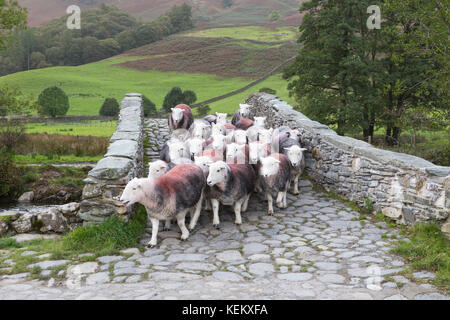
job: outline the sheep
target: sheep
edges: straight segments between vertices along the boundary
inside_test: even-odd
[[[249,165],[229,165],[222,161],[218,161],[210,165],[209,172],[207,180],[207,184],[210,188],[209,193],[213,210],[213,224],[217,229],[220,223],[219,216],[219,208],[220,204],[225,205],[230,205],[234,206],[235,218],[235,223],[239,225],[242,223],[241,212],[246,212],[248,207],[248,203],[250,196],[254,189],[255,175],[253,168]]]
[[[249,128],[253,126],[254,122],[252,120],[245,118],[243,118],[235,125],[236,129],[240,129],[245,131],[249,129]]]
[[[183,158],[184,158],[190,159],[190,154],[188,146],[183,142],[178,140],[169,140],[163,147],[160,154],[160,159],[169,163],[176,159]]]
[[[272,135],[271,141],[272,153],[281,153],[280,144],[287,139],[289,139],[291,136],[291,131],[285,131],[281,132],[277,130],[279,129],[275,129],[273,134]]]
[[[277,153],[261,159],[261,166],[259,170],[260,185],[265,193],[268,201],[268,214],[271,215],[274,213],[273,206],[273,194],[277,195],[276,201],[278,208],[286,208],[287,206],[286,198],[290,180],[291,170],[290,164],[288,159],[285,155]]]
[[[236,126],[239,121],[244,118],[251,120],[254,120],[254,117],[250,110],[250,105],[246,104],[240,104],[240,109],[236,111],[232,119],[231,123]]]
[[[249,164],[249,146],[247,145],[242,145],[234,143],[230,144],[228,144],[226,148],[226,162],[230,164]]]
[[[202,170],[194,164],[182,165],[176,167],[163,176],[157,179],[150,179],[146,178],[140,179],[135,178],[128,183],[120,198],[124,206],[128,206],[138,202],[144,206],[152,223],[152,236],[148,246],[153,247],[157,245],[157,237],[159,225],[159,220],[165,220],[177,217],[177,221],[182,233],[181,240],[187,240],[189,236],[189,231],[185,225],[185,217],[188,211],[194,210],[194,216],[190,223],[189,228],[193,230],[200,214],[201,208],[203,191],[206,185],[206,180]]]
[[[224,125],[225,124],[214,124],[212,125],[211,136],[219,134],[226,135],[227,135],[227,131]]]
[[[294,189],[292,193],[295,195],[299,195],[298,184],[299,178],[303,172],[306,166],[304,157],[303,152],[308,150],[301,147],[300,143],[294,139],[289,138],[282,141],[280,145],[281,153],[287,156],[290,162],[291,167],[291,171],[290,184],[294,182]]]
[[[271,143],[272,138],[273,130],[272,128],[268,129],[261,127],[252,126],[246,131],[247,133],[249,143],[250,142],[261,141],[265,143]]]
[[[174,108],[171,109],[172,113],[169,117],[168,122],[171,133],[172,132],[177,129],[182,129],[189,130],[191,126],[194,121],[194,118],[191,109],[188,105],[183,104],[179,104]]]
[[[171,134],[170,140],[178,140],[182,142],[186,141],[189,137],[189,131],[185,129],[175,129]]]
[[[208,177],[209,173],[209,166],[214,163],[210,156],[196,156],[194,159],[197,166],[201,168],[204,173],[206,179]],[[207,185],[204,190],[204,201],[205,203],[203,207],[204,207],[206,211],[211,211],[210,190],[209,186]]]
[[[282,139],[287,135],[288,137],[296,140],[299,142],[301,142],[301,134],[299,130],[297,129],[291,129],[291,128],[287,126],[283,126],[274,130],[273,135],[274,137],[279,136],[281,140]]]
[[[217,123],[217,116],[213,115],[208,115],[204,117],[203,120],[207,121],[212,125]]]
[[[247,144],[248,142],[247,132],[243,130],[235,130],[233,134],[233,139],[235,143],[240,144]]]
[[[151,178],[156,179],[161,177],[169,170],[169,166],[167,162],[160,160],[158,160],[151,163],[149,163],[149,173],[148,178]]]
[[[217,161],[223,161],[225,158],[225,152],[220,150],[208,149],[210,150],[205,150],[202,152],[201,152],[199,156],[201,157],[206,156],[211,158],[214,162]]]
[[[227,119],[228,115],[227,113],[216,113],[217,118],[216,120],[216,124],[225,124],[227,123]]]
[[[223,135],[219,134],[212,136],[207,142],[206,150],[215,150],[222,151],[222,153],[225,149],[227,144],[227,137]]]
[[[190,154],[191,159],[195,156],[199,155],[204,149],[206,146],[206,144],[204,140],[200,138],[194,137],[196,138],[191,138],[187,140],[186,141],[186,145],[188,146]]]
[[[195,120],[193,124],[190,129],[190,136],[193,138],[201,138],[207,140],[211,135],[212,130],[211,126],[208,121],[202,120]]]
[[[254,117],[254,124],[255,126],[265,128],[266,122],[267,117]]]
[[[265,143],[261,141],[257,141],[249,143],[249,158],[250,164],[256,164],[260,161],[259,160],[271,154],[271,147],[269,143]]]

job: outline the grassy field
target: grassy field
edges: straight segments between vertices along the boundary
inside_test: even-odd
[[[183,34],[183,36],[200,37],[212,38],[227,37],[238,39],[246,39],[266,42],[295,41],[298,35],[296,27],[290,27],[286,26],[280,27],[247,26],[246,26],[241,27],[215,28],[191,32]]]
[[[31,134],[36,133],[61,134],[67,135],[82,136],[110,137],[116,130],[117,121],[85,121],[87,122],[69,123],[57,124],[35,123],[30,123],[26,125],[26,132]]]
[[[147,71],[140,71],[114,66],[129,59],[134,60],[135,58],[118,58],[76,67],[58,67],[28,71],[5,76],[0,78],[0,85],[6,83],[19,86],[25,94],[33,94],[37,97],[41,91],[50,86],[61,84],[61,88],[68,94],[70,103],[69,115],[97,115],[105,97],[114,97],[120,102],[126,93],[133,92],[143,93],[160,108],[166,94],[172,87],[176,86],[195,91],[199,102],[219,96],[247,85],[251,81],[240,78],[223,78],[212,75],[169,72]],[[262,87],[267,86],[280,92],[280,96],[284,99],[288,99],[286,87],[287,83],[277,75],[268,79],[256,88],[252,88],[245,93],[211,105],[214,111],[232,112],[236,109],[239,102],[243,102],[248,95]],[[64,125],[44,128],[38,125],[30,125],[27,132],[52,132],[66,129]],[[75,131],[81,134],[102,135],[95,126],[82,128],[81,124]],[[105,126],[104,136],[110,136],[114,131],[113,126],[109,127]]]

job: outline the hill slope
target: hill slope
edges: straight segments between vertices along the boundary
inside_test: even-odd
[[[175,5],[186,3],[193,7],[194,16],[197,21],[212,24],[265,24],[269,23],[268,16],[273,10],[277,10],[281,13],[282,19],[282,24],[286,24],[298,25],[301,20],[300,14],[297,12],[302,0],[233,0],[233,5],[229,8],[224,8],[222,0],[109,0],[19,0],[20,4],[28,8],[29,12],[29,25],[36,26],[53,19],[65,15],[66,9],[69,5],[78,5],[83,9],[96,7],[103,3],[110,5],[114,5],[136,16],[142,17],[145,20],[155,19]]]

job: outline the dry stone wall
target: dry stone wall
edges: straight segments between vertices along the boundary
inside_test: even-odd
[[[425,222],[436,221],[445,233],[450,234],[450,167],[437,166],[423,159],[410,155],[378,149],[367,143],[349,137],[339,136],[327,126],[310,119],[274,95],[260,93],[250,95],[246,102],[251,105],[254,114],[260,116],[267,116],[267,121],[270,126],[276,127],[284,125],[299,129],[302,134],[301,142],[304,147],[308,149],[306,153],[307,173],[315,182],[347,199],[354,201],[361,205],[365,204],[368,198],[373,204],[374,212],[381,212],[385,215],[403,224],[413,225],[417,222]]]
[[[83,190],[82,201],[78,215],[85,223],[102,222],[114,214],[119,214],[124,220],[128,219],[134,210],[127,211],[118,200],[119,197],[129,180],[138,177],[142,177],[144,172],[144,149],[143,144],[144,134],[144,114],[141,94],[130,94],[126,95],[122,102],[116,131],[111,138],[110,145],[104,158],[98,162],[96,166],[88,173],[88,177],[85,179],[86,185]]]

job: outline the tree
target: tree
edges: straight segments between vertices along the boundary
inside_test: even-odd
[[[47,115],[53,117],[59,116],[66,115],[69,109],[69,101],[68,97],[64,91],[58,87],[54,86],[46,89],[39,95],[38,99],[38,103],[40,107],[38,112],[43,115]]]
[[[144,95],[143,96],[143,101],[144,115],[145,117],[149,117],[151,115],[156,113],[156,105]]]
[[[281,17],[281,15],[279,11],[278,10],[273,10],[270,14],[269,16],[269,20],[273,22],[276,21],[278,21]]]
[[[195,93],[196,92],[194,92],[190,90],[187,90],[183,92],[183,98],[182,103],[184,103],[188,105],[192,105],[193,104],[197,101],[197,97]]]
[[[174,107],[182,102],[184,98],[183,93],[181,88],[177,87],[173,87],[170,92],[166,95],[163,104],[163,109],[167,112],[171,113],[171,108],[175,108]]]
[[[265,87],[263,88],[262,88],[258,91],[261,92],[267,93],[269,94],[276,95],[277,91],[273,89]]]
[[[194,103],[197,99],[196,93],[190,90],[187,90],[183,92],[182,89],[178,87],[175,87],[171,89],[171,90],[166,96],[163,103],[163,109],[168,112],[171,112],[171,108],[172,108],[179,104],[185,104],[190,105]]]
[[[210,106],[206,104],[207,105],[202,105],[197,108],[198,112],[198,115],[201,116],[206,116],[211,110]]]
[[[2,115],[19,116],[24,117],[29,116],[38,109],[38,103],[32,95],[26,96],[22,93],[20,89],[16,87],[12,87],[7,85],[0,86],[0,108]]]
[[[333,0],[325,2],[318,0],[314,0],[303,3],[301,12],[307,12],[300,28],[301,34],[299,40],[303,45],[294,63],[284,71],[284,78],[290,80],[289,86],[290,94],[295,96],[298,101],[304,99],[303,111],[313,118],[326,124],[336,126],[338,134],[362,130],[366,139],[370,140],[373,135],[375,122],[382,106],[382,102],[377,90],[378,77],[381,76],[379,68],[380,63],[376,58],[379,53],[379,30],[368,30],[366,24],[368,16],[366,12],[369,5],[380,5],[380,1],[356,0]]]
[[[6,41],[11,35],[12,31],[26,27],[27,15],[27,9],[20,6],[16,0],[1,0],[0,3],[0,49],[6,49]]]
[[[100,115],[102,116],[117,117],[120,111],[120,107],[119,104],[115,98],[106,98],[99,112]]]

